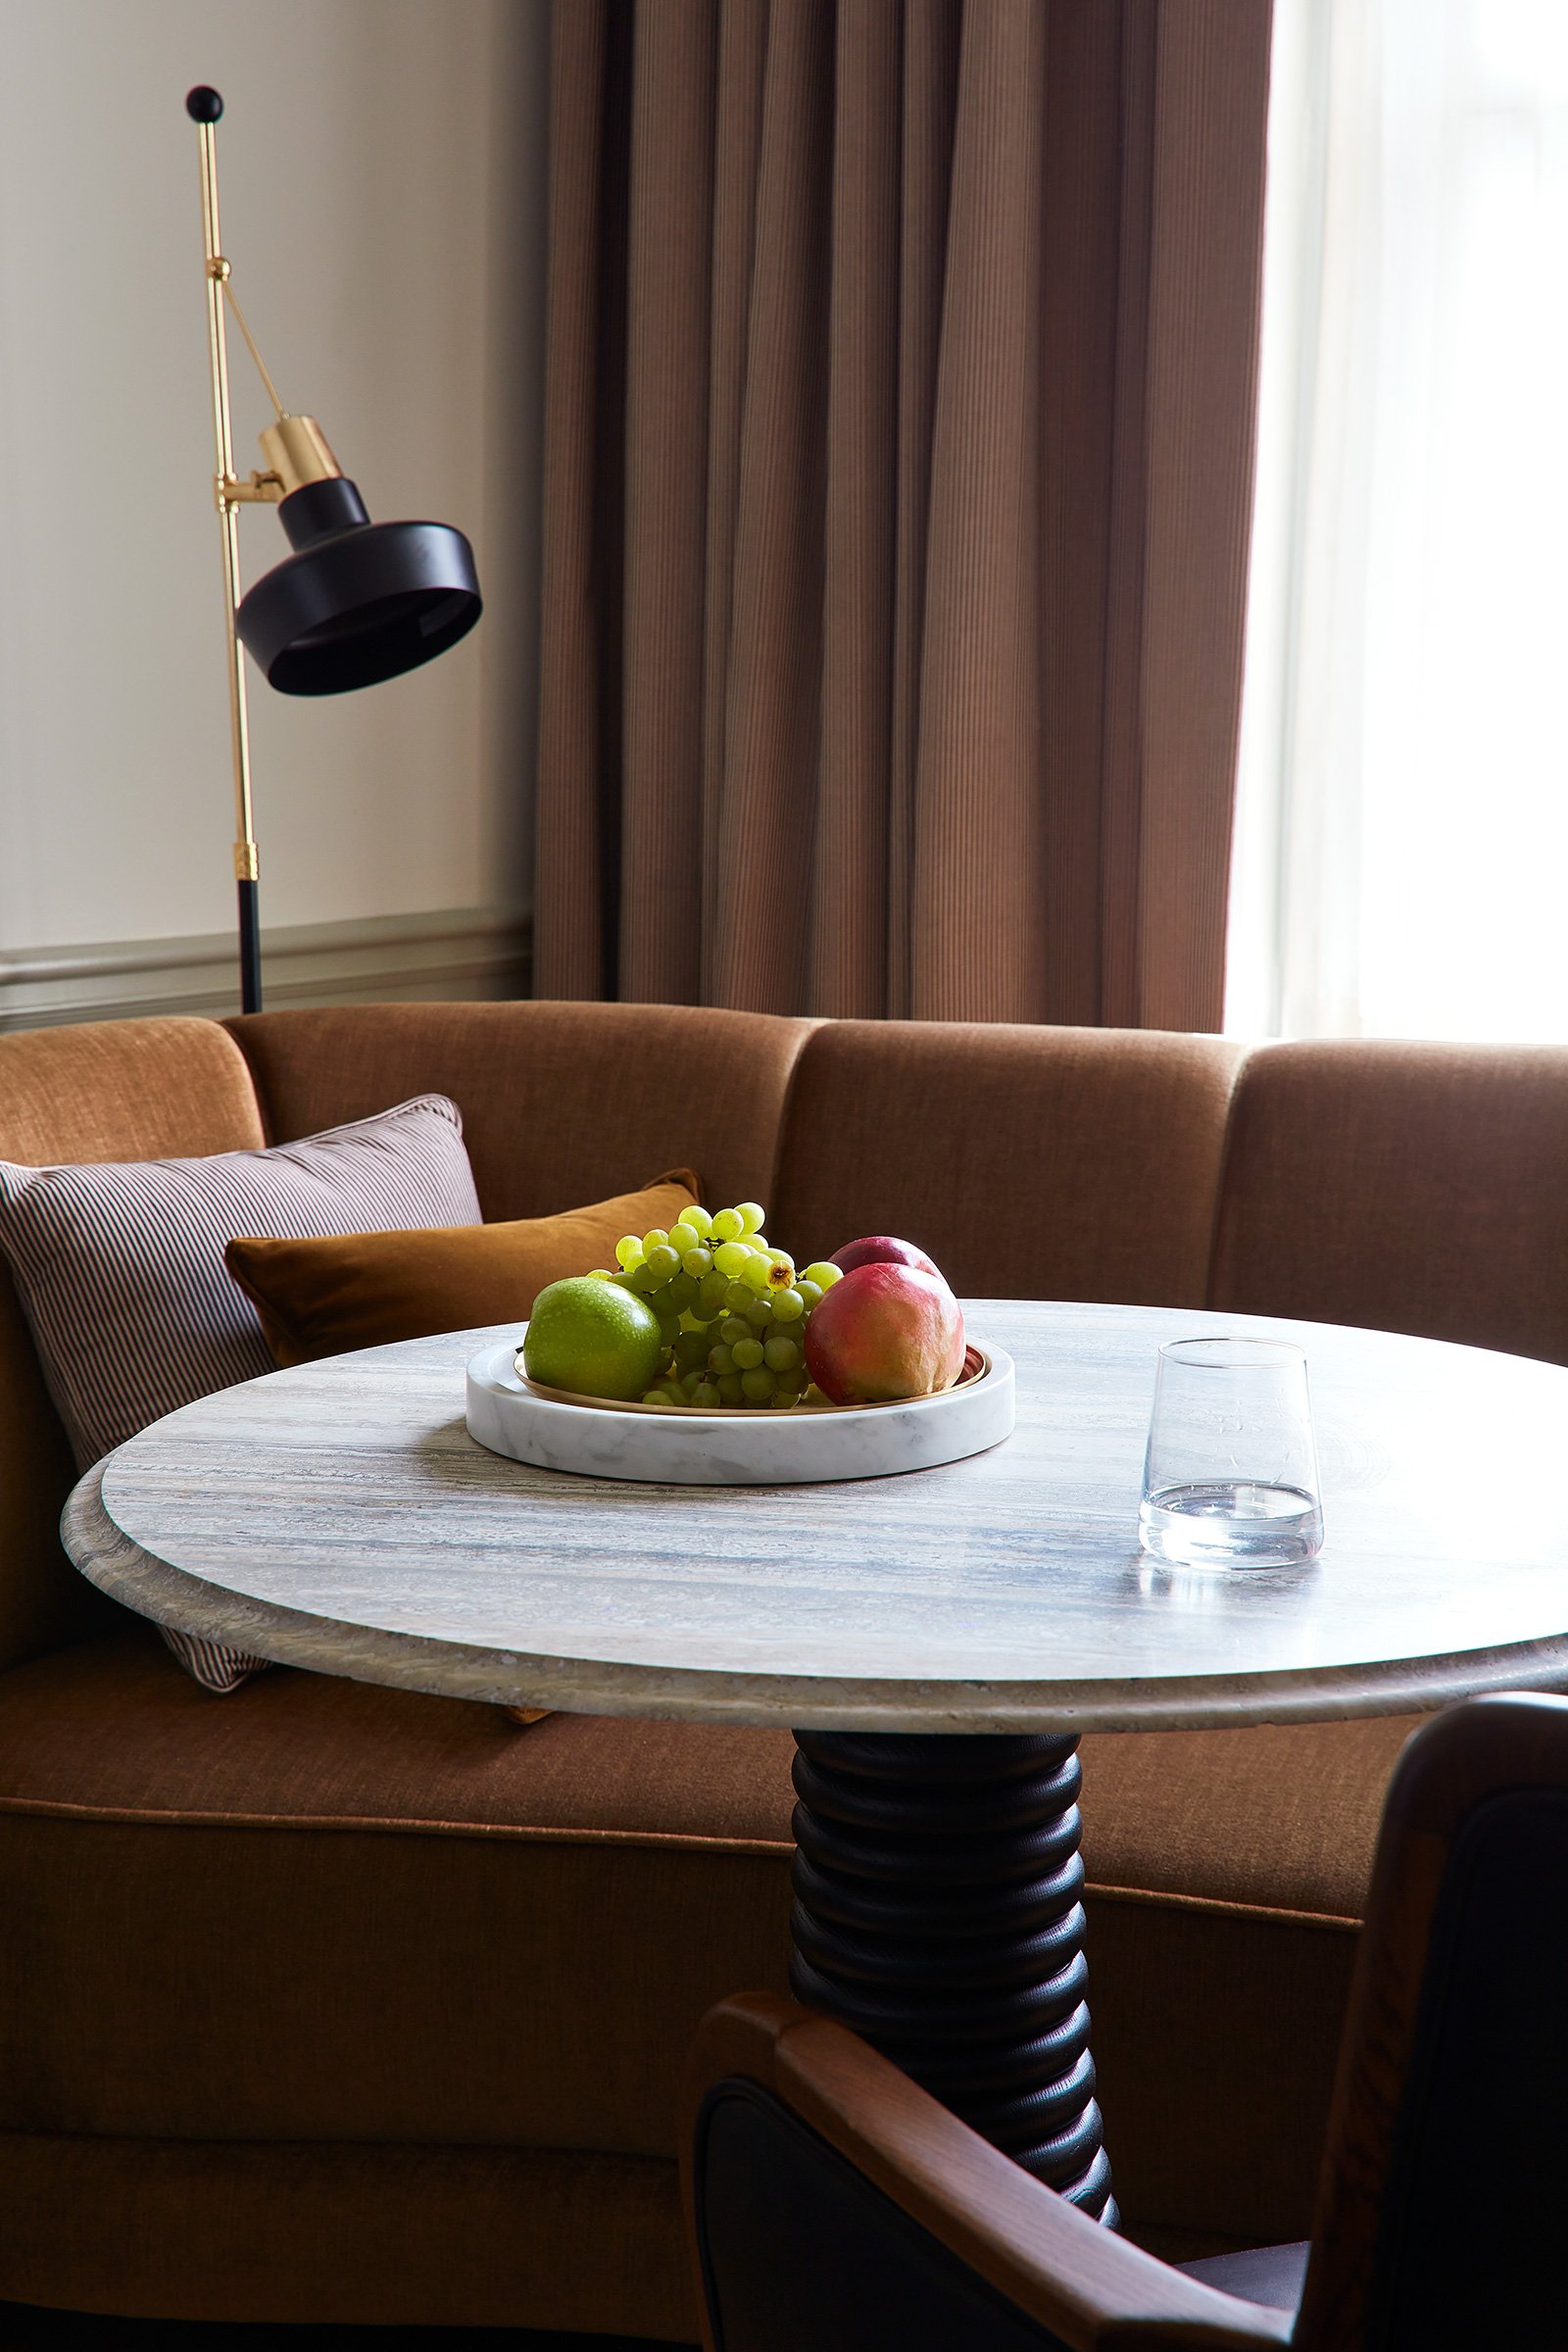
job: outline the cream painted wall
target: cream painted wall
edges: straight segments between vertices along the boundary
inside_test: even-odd
[[[419,672],[356,695],[310,703],[277,696],[250,672],[264,923],[287,925],[519,902],[523,896],[534,715],[547,0],[0,0],[0,951],[213,933],[233,921],[232,819],[195,133],[183,111],[187,86],[214,82],[227,101],[218,139],[224,241],[240,298],[286,407],[316,415],[376,519],[428,515],[459,525],[473,540],[487,611],[465,644]],[[254,436],[271,413],[237,336],[230,341],[238,467],[261,463]],[[288,552],[274,514],[253,509],[240,517],[246,581]]]

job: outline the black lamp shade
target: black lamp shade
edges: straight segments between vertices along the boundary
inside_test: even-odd
[[[277,511],[295,552],[254,584],[235,613],[238,634],[275,690],[296,695],[328,695],[368,686],[415,668],[457,643],[478,620],[482,606],[471,548],[463,532],[428,520],[371,524],[354,482],[340,476],[304,485],[282,500]]]

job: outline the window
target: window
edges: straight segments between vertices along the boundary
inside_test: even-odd
[[[1248,1034],[1436,1036],[1568,1042],[1568,0],[1277,0],[1256,508],[1226,1027]]]

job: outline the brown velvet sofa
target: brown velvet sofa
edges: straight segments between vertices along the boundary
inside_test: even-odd
[[[14,1298],[0,1292],[0,2298],[189,2318],[517,2324],[688,2338],[697,2331],[680,2244],[673,2132],[681,2055],[704,2009],[734,1988],[783,1988],[789,1893],[790,1740],[780,1734],[555,1716],[522,1733],[494,1709],[278,1670],[220,1701],[188,1683],[148,1629],[92,1594],[64,1561],[54,1529],[73,1474]],[[1151,1033],[808,1021],[675,1008],[520,1004],[379,1007],[54,1029],[0,1039],[0,1155],[31,1162],[202,1152],[297,1136],[436,1088],[459,1101],[487,1216],[537,1215],[630,1188],[677,1161],[697,1166],[713,1200],[760,1197],[778,1237],[811,1254],[870,1227],[916,1237],[963,1291],[1287,1311],[1568,1358],[1568,1052],[1361,1045],[1263,1047]],[[1129,2228],[1163,2251],[1302,2235],[1376,1815],[1406,1721],[1085,1740],[1091,1983],[1109,2148]]]

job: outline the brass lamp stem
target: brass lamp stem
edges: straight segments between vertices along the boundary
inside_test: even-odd
[[[259,850],[254,836],[248,717],[244,657],[234,624],[239,598],[238,505],[233,462],[223,296],[230,266],[221,255],[214,113],[197,121],[204,236],[209,343],[217,469],[215,492],[220,530],[236,827],[234,865],[239,900],[242,1004],[245,1012],[260,1009]],[[216,100],[216,93],[191,93]]]
[[[243,1010],[260,1009],[259,851],[254,837],[246,675],[237,623],[240,612],[238,511],[246,503],[277,504],[300,489],[341,480],[343,472],[315,418],[285,412],[232,288],[230,264],[221,253],[215,134],[224,107],[218,91],[202,84],[187,93],[186,111],[197,126],[203,218],[209,347],[216,458],[215,500],[220,526],[236,827],[234,869],[237,884]],[[234,471],[226,347],[226,309],[230,307],[273,407],[276,420],[260,435],[268,468],[241,480]],[[362,523],[366,519],[353,485],[347,485]]]

